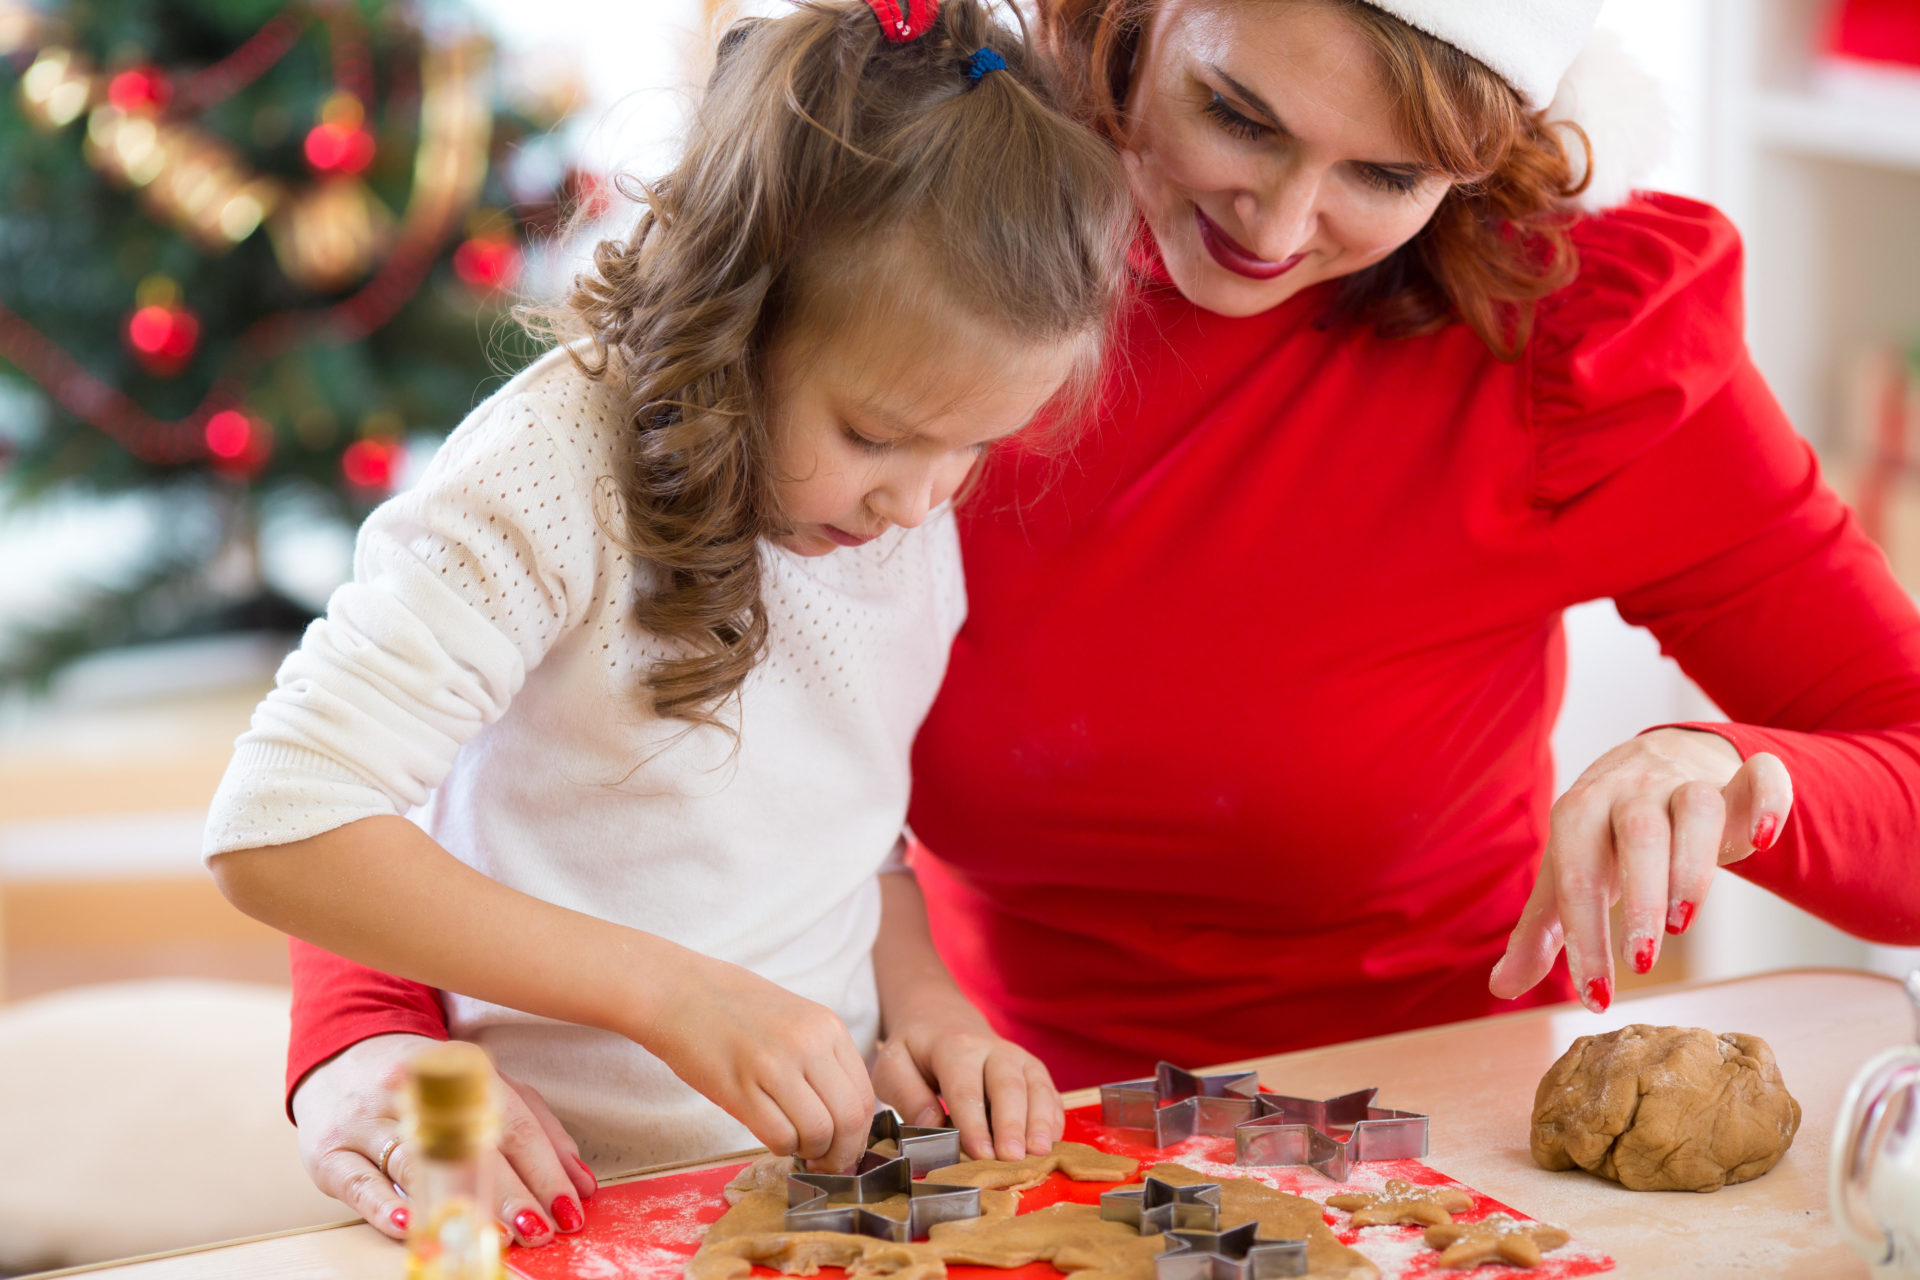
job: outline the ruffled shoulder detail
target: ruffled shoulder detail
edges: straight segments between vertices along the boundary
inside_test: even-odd
[[[1584,218],[1572,232],[1581,261],[1577,279],[1542,303],[1528,353],[1532,419],[1536,443],[1536,496],[1555,505],[1581,494],[1660,442],[1724,387],[1744,356],[1741,242],[1732,224],[1712,206],[1680,197],[1648,194],[1619,208]]]

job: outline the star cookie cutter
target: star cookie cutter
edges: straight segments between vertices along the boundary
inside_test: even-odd
[[[1163,1061],[1157,1065],[1155,1076],[1103,1085],[1100,1092],[1103,1125],[1152,1130],[1157,1148],[1170,1146],[1200,1133],[1230,1136],[1234,1126],[1257,1115],[1258,1079],[1255,1071],[1200,1075]]]
[[[1270,1094],[1260,1095],[1261,1114],[1234,1127],[1237,1166],[1309,1165],[1336,1182],[1346,1182],[1353,1163],[1422,1158],[1428,1153],[1429,1118],[1421,1113],[1372,1106],[1377,1089],[1369,1087],[1330,1099],[1310,1099]]]
[[[1179,1186],[1148,1175],[1140,1187],[1109,1191],[1100,1196],[1100,1216],[1103,1220],[1118,1221],[1132,1225],[1144,1236],[1182,1230],[1212,1231],[1218,1227],[1220,1189],[1217,1183],[1202,1183]]]
[[[859,1234],[899,1243],[923,1239],[937,1223],[981,1216],[979,1188],[914,1181],[914,1174],[959,1162],[957,1130],[903,1125],[894,1112],[877,1112],[870,1128],[869,1146],[887,1139],[896,1142],[901,1154],[887,1157],[868,1149],[850,1173],[791,1172],[787,1179],[788,1208],[783,1222],[788,1231],[829,1231]],[[901,1194],[909,1197],[906,1217],[898,1220],[868,1206]]]
[[[906,1159],[914,1177],[923,1177],[928,1173],[960,1162],[962,1158],[959,1132],[951,1126],[908,1126],[892,1109],[883,1109],[876,1112],[871,1123],[867,1145],[869,1149],[884,1141],[893,1141],[901,1158]]]
[[[1154,1076],[1100,1087],[1103,1125],[1151,1130],[1156,1147],[1168,1147],[1197,1134],[1234,1138],[1236,1166],[1310,1165],[1334,1181],[1346,1182],[1352,1163],[1424,1157],[1428,1152],[1429,1120],[1425,1114],[1372,1106],[1374,1087],[1327,1099],[1312,1099],[1260,1092],[1254,1071],[1200,1075],[1161,1061]]]
[[[1299,1277],[1308,1275],[1308,1243],[1305,1239],[1289,1240],[1257,1239],[1258,1224],[1251,1221],[1225,1231],[1172,1231],[1173,1246],[1155,1259],[1156,1280],[1277,1280],[1282,1277]]]

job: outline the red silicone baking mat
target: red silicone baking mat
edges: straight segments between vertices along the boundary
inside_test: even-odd
[[[726,1210],[720,1191],[740,1165],[666,1176],[604,1189],[587,1204],[587,1228],[539,1249],[511,1248],[507,1260],[510,1271],[526,1280],[677,1280],[710,1224]],[[1064,1138],[1151,1163],[1170,1159],[1209,1176],[1252,1178],[1320,1202],[1344,1190],[1379,1190],[1389,1178],[1460,1188],[1475,1198],[1473,1209],[1456,1217],[1469,1222],[1494,1211],[1527,1216],[1414,1160],[1355,1164],[1350,1181],[1338,1185],[1309,1167],[1245,1168],[1234,1166],[1232,1140],[1201,1137],[1161,1151],[1132,1138],[1129,1131],[1101,1127],[1097,1105],[1069,1111]],[[1424,1245],[1418,1226],[1388,1226],[1353,1230],[1345,1210],[1325,1209],[1324,1218],[1341,1240],[1376,1263],[1384,1280],[1403,1280],[1469,1274],[1435,1267],[1438,1254]],[[1575,1240],[1547,1254],[1543,1265],[1533,1270],[1489,1263],[1470,1274],[1527,1276],[1542,1280],[1567,1280],[1613,1270],[1613,1259]],[[1115,1184],[1073,1182],[1057,1174],[1021,1196],[1022,1213],[1065,1200],[1093,1203]],[[949,1267],[950,1280],[1053,1280],[1060,1274],[1048,1264],[1037,1263],[1011,1271],[959,1265]],[[829,1280],[843,1280],[844,1272],[828,1267],[820,1273]],[[755,1276],[775,1276],[776,1272],[756,1267]]]

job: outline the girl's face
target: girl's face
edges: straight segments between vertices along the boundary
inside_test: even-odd
[[[1421,165],[1396,135],[1387,90],[1365,36],[1335,6],[1304,0],[1161,0],[1143,34],[1126,104],[1129,135],[1122,150],[1135,198],[1161,249],[1169,274],[1185,297],[1206,310],[1237,317],[1266,311],[1315,283],[1349,274],[1381,260],[1420,231],[1450,187],[1448,178]]]
[[[769,352],[766,385],[779,476],[778,493],[792,528],[779,544],[800,555],[817,556],[870,541],[894,526],[918,527],[932,510],[952,498],[988,446],[1024,428],[1064,384],[1083,348],[1072,344],[1024,347],[1014,344],[904,343],[895,338],[870,345],[848,338],[819,346],[777,340]]]

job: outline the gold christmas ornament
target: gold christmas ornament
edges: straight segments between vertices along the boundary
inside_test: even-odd
[[[291,280],[317,293],[337,290],[364,277],[377,259],[384,256],[393,239],[393,216],[359,179],[348,177],[319,183],[282,204],[268,225],[277,261]]]

